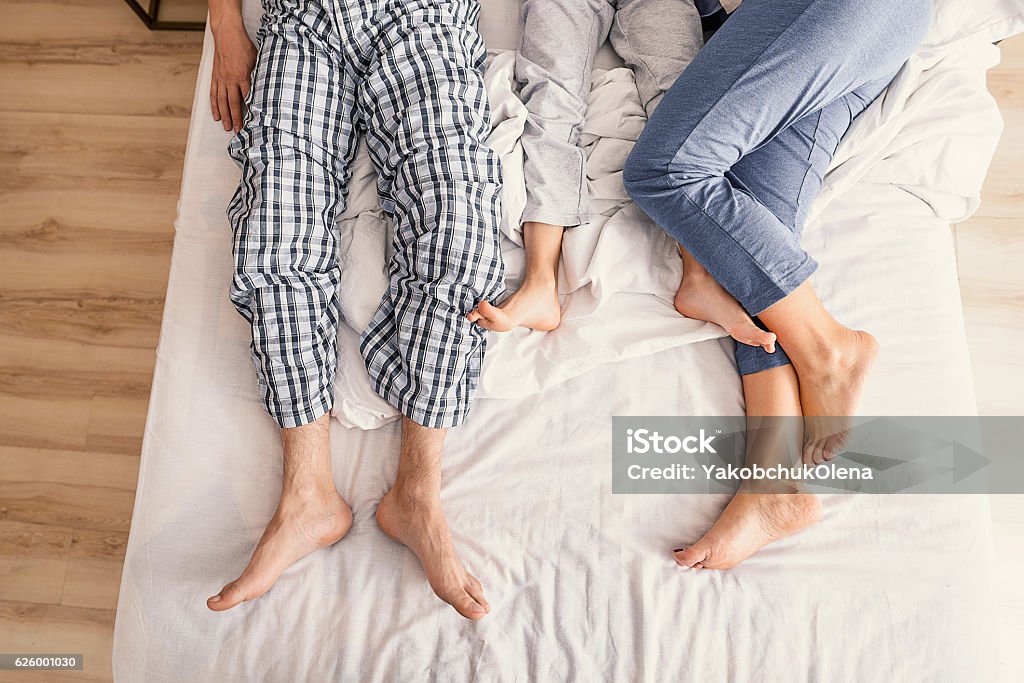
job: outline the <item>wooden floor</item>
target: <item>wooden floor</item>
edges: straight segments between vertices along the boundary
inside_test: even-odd
[[[0,405],[0,651],[84,652],[86,672],[66,675],[66,680],[109,679],[114,610],[129,523],[172,241],[174,213],[201,41],[199,33],[149,33],[121,0],[0,0]],[[1011,350],[1024,335],[1024,184],[1024,37],[1007,42],[1005,63],[990,76],[1007,120],[1007,131],[986,188],[985,203],[979,215],[956,229],[965,305],[982,412],[1024,415],[1024,355]],[[1024,559],[1024,503],[1005,497],[994,504],[996,532],[1005,549],[1000,555],[1006,668],[1024,681],[1024,668],[1017,652],[1024,636],[1024,605],[1017,576]],[[24,679],[53,681],[65,679],[42,673]]]
[[[128,531],[172,242],[174,217],[202,34],[148,31],[122,0],[0,0],[0,651],[85,653],[85,672],[68,673],[67,680],[109,679],[114,611]],[[34,674],[27,680],[61,680],[50,674]]]

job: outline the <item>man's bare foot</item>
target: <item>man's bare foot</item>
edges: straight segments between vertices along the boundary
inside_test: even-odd
[[[393,488],[384,497],[377,508],[376,517],[381,530],[391,538],[410,548],[421,562],[430,585],[439,598],[453,606],[462,616],[472,620],[479,620],[489,612],[489,606],[484,596],[480,582],[466,571],[455,549],[439,498],[432,494],[422,496],[405,494]]]
[[[505,332],[519,326],[541,331],[549,331],[555,329],[561,321],[561,313],[556,281],[552,278],[546,279],[528,278],[524,282],[521,288],[504,300],[498,307],[484,300],[467,316],[470,322],[475,322],[486,329],[499,332]]]
[[[760,346],[770,353],[775,351],[776,335],[757,326],[743,308],[717,281],[704,271],[698,274],[691,269],[684,270],[684,274],[674,299],[675,309],[685,317],[715,323],[724,329],[736,341],[753,346]]]
[[[805,464],[820,464],[839,455],[849,439],[849,426],[856,411],[879,348],[876,339],[868,332],[846,329],[828,351],[826,359],[810,368],[798,366],[800,397],[805,417],[806,436],[803,457]]]
[[[276,511],[259,542],[247,567],[237,579],[229,583],[216,595],[208,599],[207,604],[212,611],[225,611],[244,601],[252,600],[264,594],[287,568],[306,555],[316,550],[334,544],[347,533],[352,523],[351,509],[335,489],[324,491],[284,491]]]
[[[675,562],[681,566],[699,569],[728,569],[737,565],[765,545],[802,530],[817,522],[821,516],[821,503],[813,494],[767,494],[737,493],[730,502],[714,525],[701,539],[691,546],[674,550]]]

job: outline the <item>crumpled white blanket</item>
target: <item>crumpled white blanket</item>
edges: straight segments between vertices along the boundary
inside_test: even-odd
[[[664,349],[724,336],[719,326],[680,317],[671,303],[682,272],[672,241],[630,202],[621,184],[623,163],[646,120],[629,68],[595,72],[582,140],[587,155],[589,183],[594,221],[566,232],[559,286],[564,322],[549,333],[520,329],[504,334],[491,333],[478,398],[514,398],[535,394],[604,363],[651,354]],[[980,186],[997,140],[990,131],[1003,125],[994,107],[984,128],[966,129],[958,125],[963,78],[984,79],[984,71],[998,61],[998,49],[982,42],[937,49],[926,41],[885,92],[855,122],[838,149],[818,199],[811,208],[807,231],[828,218],[827,204],[857,183],[895,184],[928,204],[936,215],[952,222],[970,215],[979,204]],[[334,414],[344,425],[373,429],[399,416],[395,410],[373,392],[357,348],[358,332],[368,323],[386,286],[385,265],[391,232],[377,202],[373,169],[364,150],[359,150],[352,178],[349,207],[339,221],[342,238],[342,325]],[[494,126],[488,141],[501,157],[504,178],[502,229],[509,289],[515,288],[521,278],[523,255],[519,221],[525,201],[522,151],[519,139],[527,112],[515,93],[513,75],[514,51],[494,53],[485,75]]]

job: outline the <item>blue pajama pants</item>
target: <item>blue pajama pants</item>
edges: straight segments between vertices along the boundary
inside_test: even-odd
[[[801,247],[799,240],[808,207],[820,189],[825,172],[840,141],[853,119],[884,90],[924,35],[931,17],[931,0],[744,0],[677,80],[650,119],[626,163],[624,177],[627,192],[644,211],[686,249],[753,317],[780,300],[809,278],[817,264]],[[738,342],[735,355],[741,374],[750,374],[789,363],[781,348],[773,354]]]
[[[229,295],[239,312],[251,323],[253,359],[266,408],[282,428],[311,422],[331,409],[337,361],[340,264],[336,219],[344,208],[357,140],[363,136],[376,169],[381,205],[396,224],[387,290],[359,345],[375,391],[409,418],[428,427],[452,427],[463,421],[477,385],[485,346],[485,332],[464,317],[482,299],[493,300],[502,293],[503,271],[499,246],[499,160],[483,142],[490,128],[482,74],[486,54],[476,27],[479,10],[476,0],[265,0],[257,61],[245,124],[228,149],[243,171],[228,212],[233,231],[234,274]]]

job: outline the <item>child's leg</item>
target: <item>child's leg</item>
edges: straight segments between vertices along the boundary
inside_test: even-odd
[[[583,125],[595,54],[607,35],[615,12],[608,0],[526,0],[523,5],[524,29],[522,41],[516,60],[516,79],[520,87],[520,96],[529,113],[521,140],[526,160],[525,172],[527,199],[522,221],[569,227],[585,223],[589,219],[586,191],[586,161],[582,150],[577,145]]]
[[[609,0],[526,0],[523,5],[524,33],[516,63],[516,78],[520,86],[520,95],[529,113],[522,138],[525,161],[527,201],[523,216],[524,244],[527,254],[527,268],[522,286],[498,306],[484,300],[468,318],[489,330],[506,331],[520,325],[539,330],[551,330],[560,322],[560,310],[557,294],[557,270],[564,228],[579,225],[589,220],[586,191],[586,159],[577,144],[583,124],[595,53],[607,36],[614,12]]]
[[[610,33],[610,40],[616,51],[633,73],[639,95],[649,117],[664,95],[703,46],[701,19],[693,0],[615,0],[616,12]]]
[[[522,326],[541,331],[550,331],[560,324],[560,306],[557,290],[557,279],[563,232],[562,226],[527,221],[523,226],[524,243],[526,254],[526,264],[524,278],[520,288],[497,306],[484,300],[468,315],[468,319],[489,330],[503,332]]]

